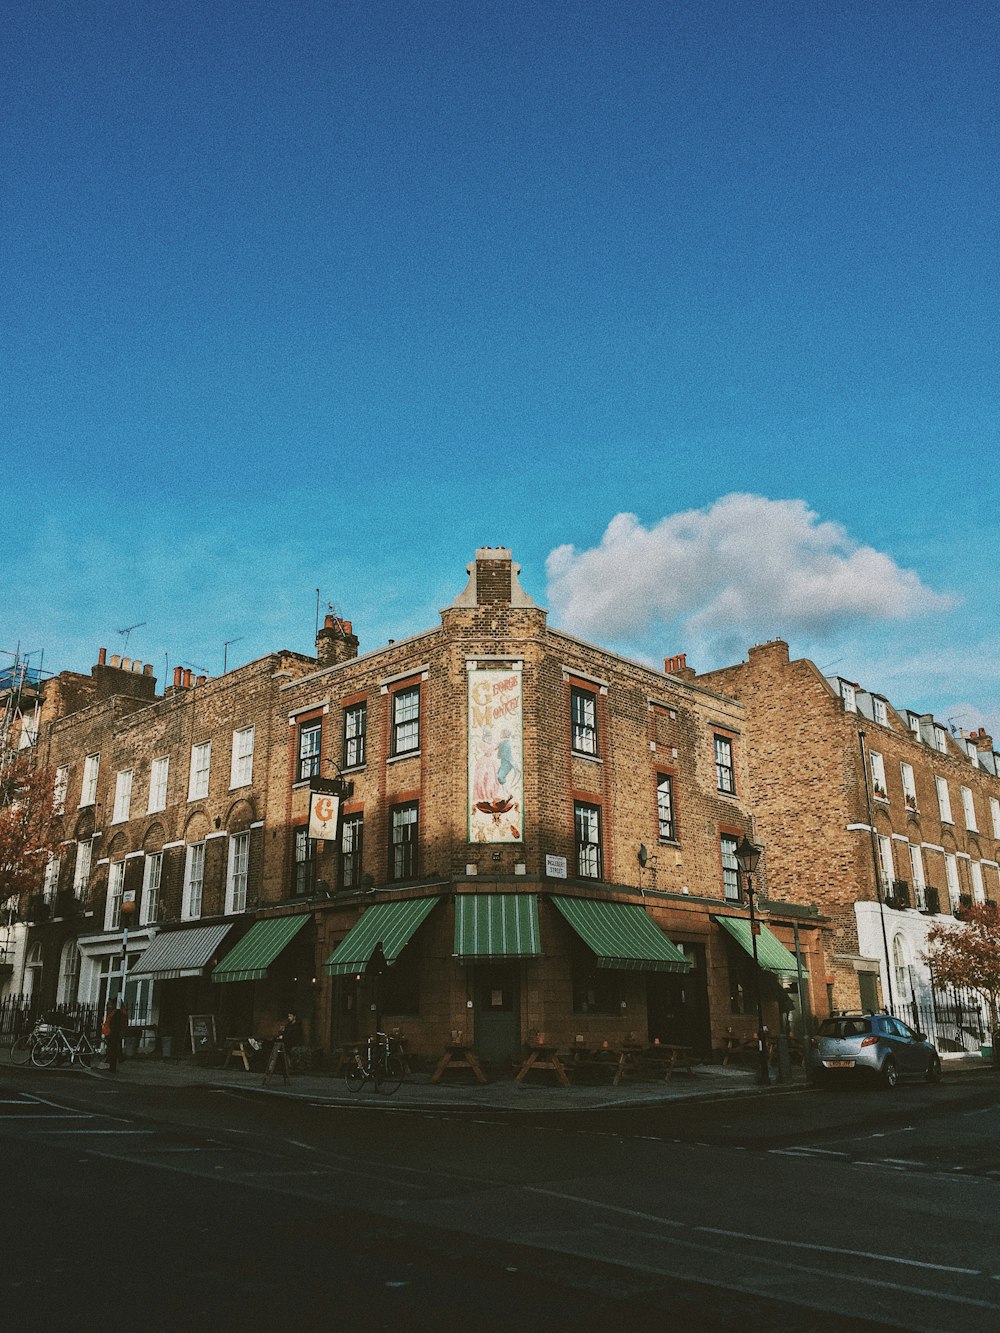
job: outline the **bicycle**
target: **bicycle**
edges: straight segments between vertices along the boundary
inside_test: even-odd
[[[376,1090],[391,1095],[399,1088],[403,1080],[403,1067],[401,1059],[391,1051],[391,1040],[383,1031],[367,1038],[365,1057],[358,1051],[354,1057],[354,1062],[347,1070],[345,1080],[349,1091],[356,1094],[370,1079],[374,1084]]]
[[[68,1054],[70,1063],[78,1062],[87,1069],[100,1052],[84,1030],[70,1034],[60,1026],[54,1026],[47,1035],[41,1035],[33,1042],[30,1053],[31,1062],[38,1067],[48,1067],[58,1060],[61,1062]]]
[[[38,1019],[32,1027],[19,1035],[12,1044],[9,1056],[10,1062],[15,1065],[26,1065],[30,1061],[33,1048],[36,1043],[51,1033],[52,1025],[45,1023],[43,1019]]]

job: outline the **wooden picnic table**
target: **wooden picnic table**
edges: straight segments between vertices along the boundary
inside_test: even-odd
[[[560,1084],[567,1088],[571,1086],[565,1067],[559,1058],[557,1046],[539,1043],[527,1043],[528,1053],[515,1077],[516,1082],[521,1083],[531,1069],[554,1072]]]
[[[455,1068],[469,1068],[479,1083],[486,1085],[487,1079],[476,1054],[472,1046],[457,1042],[450,1042],[444,1047],[444,1052],[435,1069],[430,1081],[435,1084],[439,1082],[446,1069]]]

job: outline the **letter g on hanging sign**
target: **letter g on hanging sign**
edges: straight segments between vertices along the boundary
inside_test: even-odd
[[[339,836],[339,821],[341,801],[339,795],[314,790],[310,796],[308,835],[311,839],[337,841]]]

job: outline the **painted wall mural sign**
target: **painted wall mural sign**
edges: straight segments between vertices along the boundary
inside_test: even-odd
[[[469,841],[479,843],[515,843],[523,841],[523,790],[522,679],[520,669],[473,669],[468,676],[468,783]]]

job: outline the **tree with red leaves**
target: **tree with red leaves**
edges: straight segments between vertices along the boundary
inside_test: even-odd
[[[936,981],[975,991],[983,1000],[989,1012],[992,1046],[992,1059],[994,1068],[1000,1069],[1000,918],[994,905],[983,903],[963,909],[960,923],[952,927],[937,922],[927,934],[928,948],[924,956],[931,967]]]
[[[25,750],[0,755],[0,905],[15,899],[19,904],[27,894],[38,892],[46,863],[56,851],[61,836],[54,820],[54,778],[50,770],[36,766],[31,751]]]

